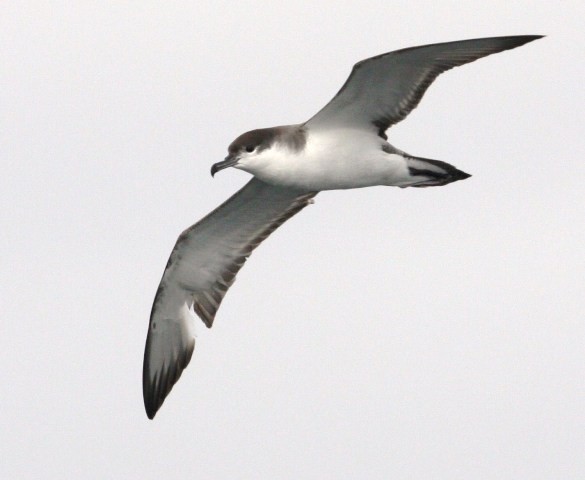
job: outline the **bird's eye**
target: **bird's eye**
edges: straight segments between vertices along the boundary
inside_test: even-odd
[[[252,145],[247,145],[245,148],[246,151],[250,153],[254,151],[255,149],[256,148]]]

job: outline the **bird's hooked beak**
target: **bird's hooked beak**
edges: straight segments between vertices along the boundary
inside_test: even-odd
[[[239,160],[237,156],[230,154],[223,161],[213,164],[211,168],[211,173],[212,177],[219,171],[226,168],[231,167],[237,164]]]

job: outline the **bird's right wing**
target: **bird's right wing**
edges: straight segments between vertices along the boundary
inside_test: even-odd
[[[212,326],[216,312],[226,292],[233,282],[237,273],[253,250],[279,226],[310,203],[316,192],[305,192],[270,185],[254,178],[229,199],[200,221],[183,232],[179,237],[171,254],[159,286],[152,309],[145,350],[143,369],[143,395],[147,415],[152,418],[190,361],[195,342],[193,309],[208,327]]]
[[[350,75],[336,96],[305,124],[311,129],[350,127],[377,130],[380,136],[384,136],[384,131],[404,118],[417,106],[427,89],[440,74],[452,68],[469,63],[485,56],[518,47],[541,37],[536,35],[524,36],[494,37],[435,44],[404,49],[376,56],[359,62],[354,66]]]

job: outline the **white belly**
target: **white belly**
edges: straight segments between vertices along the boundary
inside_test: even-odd
[[[382,150],[384,141],[374,133],[352,129],[342,130],[336,129],[329,134],[325,131],[310,133],[303,149],[299,152],[292,152],[285,148],[271,148],[269,154],[263,162],[243,168],[265,182],[285,186],[314,191],[337,189],[348,189],[379,185],[401,185],[409,176],[405,159],[400,154],[389,154]]]

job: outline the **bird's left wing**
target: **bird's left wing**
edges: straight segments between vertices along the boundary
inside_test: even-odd
[[[524,36],[494,37],[435,44],[403,49],[367,59],[357,63],[342,88],[328,104],[305,124],[311,129],[351,127],[376,129],[380,136],[384,136],[384,131],[404,118],[417,106],[427,89],[440,74],[450,69],[498,52],[515,48],[542,37],[537,35]]]
[[[149,418],[153,417],[191,359],[195,343],[193,310],[207,326],[211,327],[218,308],[225,294],[235,279],[237,273],[253,250],[279,226],[310,203],[316,192],[308,192],[273,186],[254,178],[229,199],[200,221],[183,232],[179,237],[171,254],[159,286],[152,309],[145,349],[143,369],[143,394],[146,411]]]

